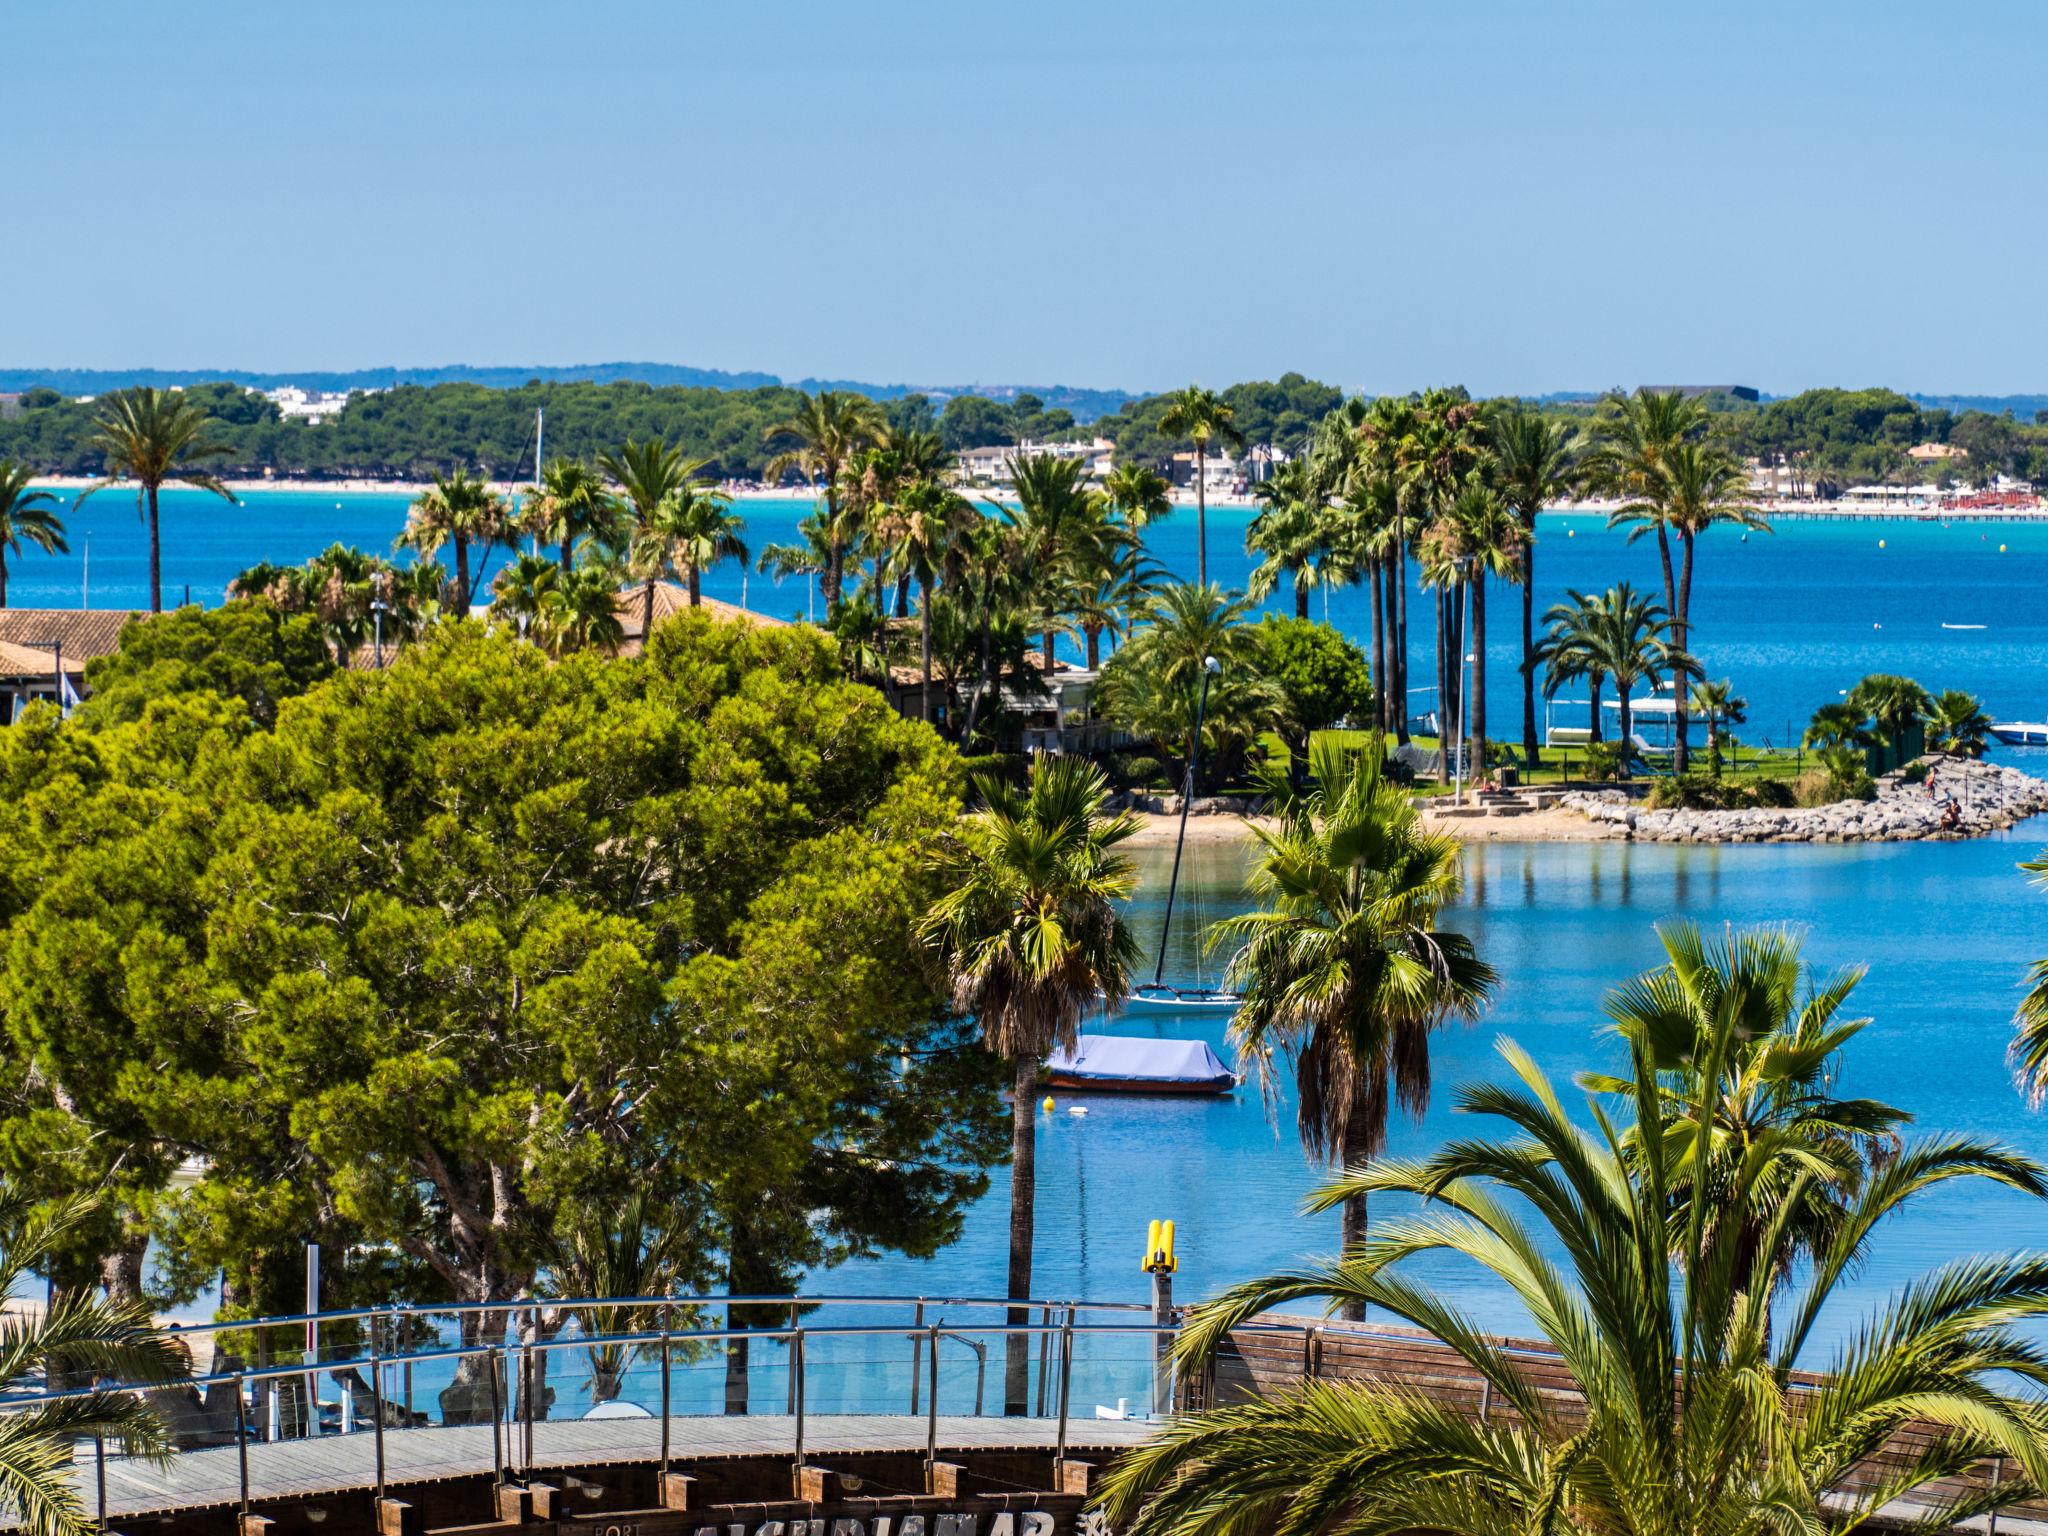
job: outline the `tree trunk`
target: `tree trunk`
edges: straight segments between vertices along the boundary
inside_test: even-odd
[[[907,573],[897,577],[894,610],[894,616],[899,619],[906,618],[908,614],[908,594],[912,579]]]
[[[836,478],[836,466],[827,466],[826,525],[828,553],[822,581],[828,620],[835,614],[840,602],[844,567],[844,548],[838,523],[838,508],[836,495],[830,488]]]
[[[1661,521],[1656,526],[1667,617],[1670,622],[1669,633],[1676,637],[1679,615],[1677,589],[1668,528]],[[1685,758],[1683,752],[1674,755],[1674,771],[1684,772]],[[1624,726],[1622,734],[1625,749],[1631,733],[1626,727],[1626,705],[1624,702]],[[1626,690],[1620,695],[1626,700]]]
[[[1392,585],[1394,604],[1393,630],[1390,639],[1394,693],[1390,702],[1393,708],[1397,738],[1401,744],[1407,744],[1410,738],[1406,703],[1409,673],[1408,634],[1408,612],[1405,535],[1405,517],[1396,517],[1396,554]]]
[[[1099,626],[1091,625],[1085,629],[1086,651],[1086,665],[1091,672],[1100,668],[1100,640],[1102,631]]]
[[[1375,725],[1383,735],[1388,727],[1388,705],[1383,598],[1383,562],[1375,559],[1369,568],[1369,583],[1371,591],[1372,637],[1371,667],[1374,690]]]
[[[1347,1199],[1341,1208],[1341,1229],[1340,1256],[1345,1259],[1353,1258],[1364,1245],[1368,1234],[1368,1204],[1366,1195],[1360,1194]],[[1343,1158],[1346,1169],[1361,1168],[1369,1161],[1362,1127],[1355,1127],[1347,1133],[1343,1148]],[[1347,1301],[1340,1314],[1345,1321],[1363,1321],[1365,1316],[1364,1305]],[[1354,1110],[1354,1121],[1359,1117]]]
[[[1676,606],[1673,611],[1673,631],[1677,649],[1690,655],[1689,630],[1689,610],[1695,543],[1693,533],[1681,528],[1681,567],[1676,592]],[[1684,774],[1689,768],[1689,686],[1685,675],[1674,672],[1672,677],[1675,699],[1675,743],[1673,767],[1675,773]]]
[[[150,606],[152,614],[162,613],[161,560],[161,548],[159,518],[158,485],[152,482],[145,485],[146,492],[149,534],[149,556]]]
[[[926,724],[933,722],[931,695],[933,677],[932,648],[931,584],[928,578],[920,580],[920,629],[922,678],[921,715]]]
[[[1483,570],[1476,573],[1470,584],[1471,626],[1471,652],[1474,658],[1471,682],[1470,731],[1476,767],[1472,770],[1475,777],[1483,777],[1486,765],[1486,660],[1485,574]]]
[[[1207,585],[1206,557],[1206,490],[1205,483],[1206,445],[1198,439],[1196,448],[1197,458],[1197,474],[1196,483],[1198,510],[1198,584]]]
[[[688,566],[687,586],[690,604],[693,608],[701,606],[701,573],[699,568],[694,562]]]
[[[7,604],[7,574],[4,548],[0,548],[0,609],[4,609]]]
[[[1600,673],[1589,673],[1590,697],[1591,712],[1590,717],[1589,741],[1596,742],[1603,741],[1601,709],[1603,681]]]
[[[573,563],[573,546],[574,538],[573,534],[565,534],[561,542],[559,561],[562,572],[566,575],[572,573]]]
[[[1449,752],[1451,741],[1451,695],[1446,673],[1448,636],[1446,593],[1441,587],[1435,591],[1436,671],[1436,732],[1439,745],[1437,779],[1439,785],[1449,784]]]
[[[1533,635],[1533,564],[1534,538],[1533,517],[1525,520],[1527,530],[1521,556],[1522,733],[1525,762],[1532,771],[1539,763],[1540,747],[1537,734],[1534,679],[1536,667],[1535,646]]]
[[[101,1282],[109,1301],[119,1304],[136,1304],[143,1300],[144,1259],[148,1240],[145,1233],[123,1237],[119,1246],[101,1257],[99,1268]]]
[[[1295,616],[1298,620],[1306,620],[1310,617],[1309,588],[1298,572],[1293,585]]]
[[[641,610],[641,641],[643,654],[651,638],[655,587],[655,578],[650,574],[642,595]]]
[[[1010,1239],[1006,1285],[1009,1299],[1014,1301],[1030,1297],[1034,1232],[1036,1103],[1039,1063],[1034,1057],[1019,1057],[1013,1064],[1013,1141]],[[1030,1339],[1026,1333],[1011,1333],[1005,1340],[1005,1415],[1021,1416],[1028,1411]],[[1011,1308],[1007,1320],[1013,1329],[1030,1325],[1029,1308]]]
[[[1633,743],[1631,704],[1632,684],[1617,679],[1619,741],[1623,778],[1632,777],[1630,766]]]
[[[457,534],[453,539],[456,557],[456,602],[457,616],[466,618],[470,611],[469,552],[467,536]]]
[[[1041,659],[1043,672],[1049,684],[1054,665],[1055,631],[1049,627],[1043,631],[1041,643],[1042,649]]]

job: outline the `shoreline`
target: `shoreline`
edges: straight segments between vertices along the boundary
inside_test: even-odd
[[[1838,501],[1760,499],[1756,506],[1768,517],[1843,521],[1972,522],[2048,522],[2048,502],[2031,506],[1973,507],[1921,502],[1867,504]],[[228,478],[222,483],[237,496],[268,491],[320,495],[419,495],[431,488],[431,482],[356,478],[306,479]],[[746,482],[725,482],[720,488],[737,500],[813,503],[821,493],[809,487],[762,487]],[[30,483],[33,488],[74,492],[96,483],[95,477],[72,475],[36,476]],[[1615,504],[1587,501],[1545,508],[1546,516],[1606,515]],[[1206,499],[1211,508],[1248,509],[1259,505],[1250,495],[1218,494]],[[1003,499],[999,488],[966,486],[961,491],[973,499]],[[529,489],[530,482],[490,481],[491,488],[508,496]],[[1194,508],[1197,498],[1185,490],[1175,490],[1169,498],[1175,509]],[[133,490],[133,482],[115,481],[109,490]]]

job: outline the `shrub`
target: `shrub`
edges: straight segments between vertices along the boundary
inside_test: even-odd
[[[1761,808],[1790,808],[1796,804],[1793,786],[1782,779],[1760,779],[1747,790],[1752,803]]]
[[[1794,793],[1798,804],[1810,807],[1836,803],[1847,800],[1868,800],[1874,797],[1874,783],[1864,767],[1858,754],[1845,747],[1828,747],[1819,754],[1820,766],[1803,773],[1796,784]]]
[[[1020,786],[1024,784],[1028,775],[1029,756],[1021,753],[991,753],[962,756],[962,767],[970,781],[977,776],[989,776]]]
[[[1906,765],[1901,774],[1901,781],[1906,784],[1920,784],[1926,781],[1930,765],[1923,759],[1918,759]]]
[[[1108,771],[1113,783],[1124,789],[1171,788],[1171,782],[1164,765],[1155,756],[1117,754],[1109,758]]]
[[[1607,782],[1617,780],[1622,776],[1622,758],[1619,750],[1615,745],[1605,742],[1588,743],[1585,752],[1584,773],[1588,779],[1597,782]]]
[[[1723,809],[1742,802],[1742,791],[1730,789],[1708,775],[1697,773],[1662,779],[1653,784],[1647,802],[1651,809]]]

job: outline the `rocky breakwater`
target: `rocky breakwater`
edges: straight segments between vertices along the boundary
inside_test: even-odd
[[[1559,803],[1597,823],[1621,828],[1623,836],[1639,841],[1677,843],[1821,843],[1964,838],[2006,828],[2029,816],[2048,812],[2048,782],[2010,767],[1981,762],[1935,760],[1933,796],[1924,782],[1907,782],[1896,773],[1879,780],[1874,800],[1850,800],[1812,807],[1721,810],[1682,809],[1650,810],[1617,791],[1574,792]]]

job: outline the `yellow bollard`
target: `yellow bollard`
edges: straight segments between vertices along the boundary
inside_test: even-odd
[[[1043,1101],[1042,1108],[1045,1113],[1052,1113],[1055,1109],[1055,1101],[1053,1097],[1049,1095]]]

